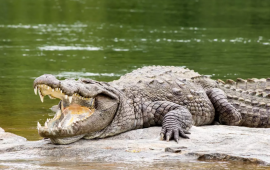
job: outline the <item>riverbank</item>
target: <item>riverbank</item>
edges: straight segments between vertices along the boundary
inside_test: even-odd
[[[181,139],[178,144],[173,141],[167,142],[159,140],[160,127],[153,127],[144,129],[140,129],[128,132],[109,138],[97,140],[81,140],[75,143],[68,145],[52,145],[49,140],[29,141],[22,137],[6,132],[0,128],[0,168],[20,167],[28,168],[32,167],[41,168],[49,168],[54,164],[60,165],[65,165],[78,162],[91,164],[97,162],[102,162],[104,166],[109,163],[136,164],[136,166],[161,162],[180,162],[185,163],[190,162],[213,161],[231,161],[238,164],[252,164],[252,166],[263,165],[270,165],[270,135],[270,129],[238,127],[228,126],[214,125],[212,126],[192,127],[191,132],[190,139]]]

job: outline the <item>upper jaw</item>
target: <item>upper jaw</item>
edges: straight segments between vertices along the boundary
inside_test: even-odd
[[[71,96],[68,96],[62,92],[60,88],[54,89],[49,86],[45,85],[37,85],[35,92],[38,91],[42,102],[44,96],[48,95],[52,98],[57,98],[61,99],[60,104],[59,102],[59,107],[53,119],[47,119],[43,127],[42,127],[38,121],[37,128],[40,136],[45,137],[53,137],[58,136],[65,137],[74,136],[80,128],[81,123],[85,121],[94,113],[95,109],[95,98],[86,98],[79,95],[75,93]],[[87,106],[83,106],[86,102]]]
[[[36,94],[38,90],[39,91],[38,87],[42,87],[44,92],[41,93],[41,100],[43,101],[44,94],[45,95],[49,95],[47,94],[46,93],[46,89],[51,91],[58,92],[59,95],[55,97],[62,99],[67,99],[67,98],[71,100],[74,95],[85,98],[95,98],[98,94],[103,94],[110,97],[111,98],[116,100],[119,101],[119,97],[105,88],[99,83],[85,79],[82,79],[77,81],[73,79],[68,79],[60,81],[53,76],[54,75],[46,74],[39,77],[34,80],[34,91]]]
[[[44,96],[48,95],[51,98],[57,98],[61,100],[58,110],[54,118],[45,122],[45,126],[43,128],[38,122],[38,129],[40,136],[44,137],[53,138],[60,138],[71,137],[77,135],[81,135],[85,134],[99,131],[105,128],[112,120],[117,109],[120,98],[113,88],[108,85],[99,82],[91,81],[79,80],[77,81],[69,79],[61,81],[57,79],[52,75],[44,75],[39,77],[34,80],[34,90],[35,94],[39,93],[40,98],[43,103],[44,99]],[[79,112],[83,114],[72,114],[76,112]],[[66,122],[62,122],[65,120]]]
[[[48,86],[50,85],[43,84],[39,84],[34,87],[34,93],[37,95],[38,92],[42,103],[43,101],[44,103],[44,98],[47,94],[50,98],[50,99],[54,99],[57,98],[61,100],[68,100],[70,104],[71,102],[72,104],[72,99],[75,98],[79,98],[83,100],[88,100],[92,98],[90,97],[84,97],[77,93],[74,93],[69,95],[64,92],[63,89],[59,88],[55,88]]]
[[[39,95],[42,102],[44,101],[44,96],[48,95],[51,99],[58,98],[61,100],[66,99],[68,99],[71,103],[74,96],[87,99],[93,97],[88,95],[90,94],[83,94],[84,88],[84,86],[82,86],[82,83],[74,80],[69,79],[61,81],[57,79],[52,75],[48,74],[46,74],[39,77],[34,80],[34,92],[37,96],[37,92],[39,92]]]
[[[52,84],[44,82],[44,84],[40,81],[34,81],[34,92],[35,94],[39,93],[40,98],[43,103],[44,98],[47,94],[52,100],[56,98],[60,99],[59,107],[53,119],[47,119],[43,127],[42,127],[38,121],[37,128],[40,136],[45,137],[54,137],[59,136],[64,137],[73,136],[76,134],[80,127],[79,123],[84,121],[90,117],[94,113],[95,109],[95,97],[84,97],[77,93],[70,94],[72,93],[67,94],[64,90],[60,85],[61,84],[59,80],[55,80],[59,81],[58,86],[56,83]],[[77,82],[73,85],[76,87]]]

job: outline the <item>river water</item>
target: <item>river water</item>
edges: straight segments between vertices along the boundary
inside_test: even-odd
[[[45,102],[41,103],[38,96],[34,96],[32,84],[35,78],[46,73],[56,75],[59,79],[84,77],[102,81],[109,81],[117,79],[122,75],[142,66],[155,65],[162,65],[185,66],[205,75],[210,75],[214,78],[226,79],[261,77],[269,77],[270,51],[270,1],[234,0],[185,0],[181,1],[169,0],[120,0],[116,1],[102,0],[29,0],[25,1],[17,0],[0,0],[0,126],[7,131],[23,136],[30,140],[40,140],[36,128],[37,121],[43,122],[52,115],[49,108],[59,102],[45,97]]]

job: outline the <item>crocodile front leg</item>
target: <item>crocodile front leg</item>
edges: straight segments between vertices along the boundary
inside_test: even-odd
[[[189,116],[190,114],[188,110],[186,108],[182,107],[172,111],[168,112],[164,117],[162,125],[161,136],[161,140],[165,139],[164,138],[165,133],[166,135],[166,140],[168,141],[173,137],[176,142],[178,143],[179,137],[180,136],[184,138],[190,138],[185,134],[190,134],[190,132],[186,131],[192,126],[190,126],[192,123],[192,117]]]
[[[235,125],[235,126],[240,124],[242,119],[241,115],[235,107],[228,102],[227,97],[224,92],[223,90],[216,88],[212,88],[206,92],[215,109],[218,114],[219,118],[219,122],[222,124],[231,125]]]
[[[157,125],[162,125],[161,135],[161,139],[163,140],[165,135],[167,141],[169,141],[172,137],[177,143],[178,141],[180,136],[184,138],[188,138],[188,136],[184,134],[189,134],[188,130],[191,128],[193,122],[191,112],[190,114],[189,110],[184,107],[174,103],[166,101],[155,101],[157,102],[152,102],[145,105],[144,104],[143,111],[143,127],[147,127]]]

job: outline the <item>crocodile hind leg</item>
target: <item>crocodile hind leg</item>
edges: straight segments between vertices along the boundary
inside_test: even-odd
[[[242,119],[241,115],[235,107],[228,102],[227,97],[224,92],[223,90],[216,88],[212,88],[206,92],[216,111],[219,117],[219,122],[222,124],[231,125],[235,125],[235,126],[240,124]]]
[[[164,101],[158,101],[145,105],[143,108],[143,123],[144,121],[143,127],[147,127],[157,125],[162,125],[161,136],[162,141],[165,137],[168,142],[172,137],[177,143],[178,141],[180,136],[184,138],[190,138],[185,134],[190,134],[188,131],[191,127],[193,123],[192,115],[191,114],[188,109],[187,109],[183,106],[181,106],[172,102]]]

